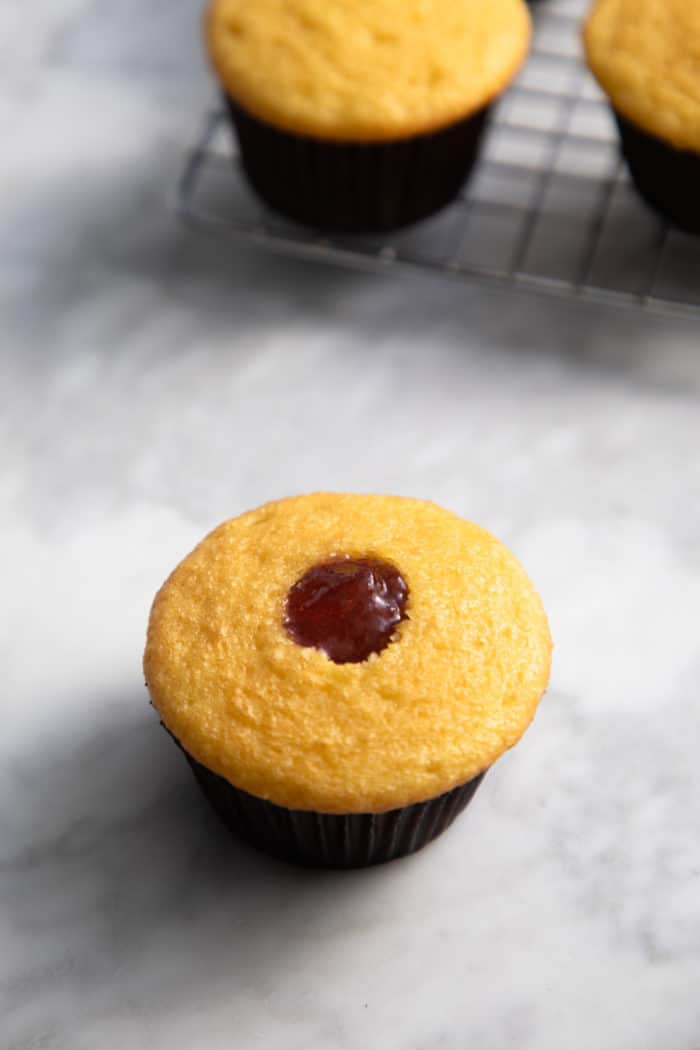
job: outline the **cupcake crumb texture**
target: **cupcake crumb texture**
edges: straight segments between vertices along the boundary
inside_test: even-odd
[[[484,107],[507,86],[526,56],[530,39],[530,18],[523,0],[377,0],[360,4],[347,0],[255,0],[254,4],[233,0],[211,0],[206,24],[207,42],[213,64],[228,94],[251,114],[282,129],[316,137],[348,141],[379,141],[431,132],[462,119]]]
[[[406,498],[321,493],[274,502],[220,525],[180,564],[155,598],[149,625],[144,667],[153,703],[166,727],[193,758],[240,789],[288,808],[333,813],[378,812],[430,799],[478,776],[520,738],[533,717],[549,677],[551,642],[547,621],[538,595],[516,558],[488,532],[429,502]],[[400,568],[408,592],[407,618],[398,623],[390,645],[364,662],[335,663],[321,650],[296,644],[284,626],[288,591],[310,568],[341,552],[358,559],[381,559]]]
[[[700,0],[597,0],[586,23],[584,37],[588,64],[616,110],[644,130],[662,139],[678,149],[700,152]]]

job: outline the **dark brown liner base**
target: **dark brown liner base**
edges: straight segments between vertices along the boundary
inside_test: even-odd
[[[700,233],[700,153],[677,149],[655,136],[645,131],[614,110],[620,134],[623,152],[636,188],[645,200],[674,224],[691,233]]]
[[[438,132],[383,143],[355,143],[333,142],[280,130],[250,115],[228,96],[224,97],[237,134],[243,168],[253,188],[270,207],[303,224],[320,229],[367,233],[391,230],[417,221],[439,210],[457,195],[474,165],[481,136],[488,118],[489,107]]]
[[[198,783],[216,812],[235,833],[256,847],[274,856],[308,866],[346,869],[381,864],[410,854],[422,848],[443,832],[466,807],[483,779],[484,773],[465,784],[428,801],[378,814],[364,813],[341,815],[291,810],[253,796],[237,788],[199,763],[185,751]]]

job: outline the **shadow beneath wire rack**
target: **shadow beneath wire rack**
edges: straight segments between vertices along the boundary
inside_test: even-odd
[[[78,188],[51,182],[35,202],[34,226],[42,237],[22,243],[37,271],[15,317],[22,325],[39,327],[31,344],[46,353],[45,317],[59,317],[103,298],[113,313],[121,293],[125,297],[123,338],[130,338],[165,310],[183,322],[170,354],[188,353],[188,340],[225,341],[229,353],[270,331],[312,324],[328,340],[350,330],[361,355],[363,339],[372,355],[379,341],[430,353],[435,344],[462,356],[500,353],[549,355],[578,367],[610,370],[645,384],[648,359],[657,356],[660,336],[677,331],[684,340],[690,322],[655,317],[638,309],[601,308],[570,296],[557,299],[473,282],[468,273],[443,273],[441,252],[454,253],[454,205],[425,224],[397,234],[390,253],[367,272],[262,249],[258,243],[234,232],[194,230],[181,222],[166,199],[167,178],[183,159],[175,153],[116,170],[109,180]],[[461,228],[462,253],[492,251],[497,231],[482,224],[467,237]],[[236,193],[247,195],[246,206],[260,210],[253,196],[226,167],[221,169],[222,190],[237,208]],[[273,233],[293,241],[314,236],[268,214],[265,219]],[[37,320],[33,306],[38,296],[48,305]],[[358,253],[352,238],[340,241],[353,255]],[[660,378],[652,368],[654,386]]]

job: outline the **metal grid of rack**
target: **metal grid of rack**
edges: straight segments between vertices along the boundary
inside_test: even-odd
[[[700,239],[671,228],[643,204],[633,188],[620,157],[616,131],[608,105],[580,60],[579,28],[587,0],[542,0],[533,7],[534,32],[533,51],[523,73],[498,105],[476,169],[460,198],[434,217],[388,236],[321,235],[289,222],[265,208],[248,187],[238,162],[227,120],[221,108],[208,113],[186,160],[178,182],[176,208],[184,221],[214,233],[244,235],[255,243],[297,256],[352,266],[386,267],[395,264],[442,270],[471,279],[560,296],[569,296],[700,318]]]

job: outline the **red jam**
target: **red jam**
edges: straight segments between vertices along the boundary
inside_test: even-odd
[[[378,558],[338,557],[311,568],[294,584],[288,593],[284,623],[289,635],[298,645],[319,648],[336,664],[363,662],[373,653],[379,653],[389,644],[398,624],[406,618],[405,607],[408,596],[408,586],[396,567]]]

